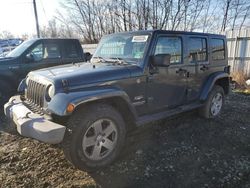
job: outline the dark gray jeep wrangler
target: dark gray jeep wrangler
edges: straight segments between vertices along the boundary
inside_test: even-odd
[[[156,30],[152,31],[144,31],[120,33],[105,36],[100,42],[90,63],[79,63],[38,70],[29,73],[25,80],[20,83],[19,90],[24,95],[12,97],[4,107],[5,114],[15,122],[18,131],[21,135],[34,138],[43,142],[54,144],[61,143],[67,159],[79,169],[90,170],[95,170],[111,163],[117,157],[121,150],[127,133],[131,128],[153,121],[165,118],[179,113],[197,108],[202,116],[206,118],[213,118],[220,113],[224,103],[224,96],[229,93],[229,68],[227,64],[227,55],[226,40],[224,36],[218,35],[198,33]]]

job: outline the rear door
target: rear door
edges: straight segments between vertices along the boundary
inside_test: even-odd
[[[215,72],[223,70],[223,66],[225,65],[225,43],[223,38],[215,38],[204,35],[199,36],[195,35],[196,36],[187,36],[186,41],[188,45],[188,58],[187,60],[189,76],[188,81],[188,102],[191,102],[199,98],[200,93],[204,84],[210,75]]]
[[[206,35],[202,36],[192,35],[186,37],[187,51],[187,56],[186,63],[188,66],[188,73],[189,71],[188,80],[187,101],[191,102],[195,100],[199,97],[199,95],[202,85],[206,79],[206,77],[210,74],[211,68],[211,66],[209,62],[208,49],[208,38]]]

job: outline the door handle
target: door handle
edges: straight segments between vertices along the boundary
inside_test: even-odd
[[[200,69],[200,70],[205,71],[209,69],[209,67],[205,65],[203,65]]]
[[[181,69],[176,70],[176,74],[178,74],[188,78],[190,77],[190,72],[189,74],[188,70],[180,68]]]
[[[185,73],[187,73],[187,70],[186,69],[178,68],[180,69],[176,70],[176,74]]]

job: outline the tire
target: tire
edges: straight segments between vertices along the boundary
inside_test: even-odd
[[[211,90],[205,103],[199,110],[199,112],[200,116],[201,116],[208,119],[211,118],[213,118],[219,115],[222,109],[223,109],[225,97],[224,96],[224,91],[222,87],[217,85],[215,85],[212,90]]]
[[[0,82],[0,105],[1,111],[3,110],[3,106],[9,99],[13,93],[13,92],[9,84],[5,82],[1,81]]]
[[[118,156],[121,150],[125,140],[126,131],[125,127],[125,123],[120,113],[116,111],[113,107],[105,104],[95,104],[88,106],[86,106],[82,109],[77,110],[71,117],[68,122],[68,123],[62,146],[65,156],[75,167],[81,170],[94,171],[102,168],[112,163]]]

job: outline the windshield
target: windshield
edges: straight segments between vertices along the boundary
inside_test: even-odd
[[[127,34],[123,34],[109,35],[103,38],[100,42],[93,56],[92,61],[92,62],[97,60],[98,61],[101,59],[105,61],[108,61],[108,59],[114,59],[121,60],[121,59],[127,62],[138,63],[141,61],[144,56],[145,51],[148,41],[148,39],[149,35],[140,35],[125,33]]]
[[[6,57],[17,57],[21,55],[27,48],[33,44],[36,40],[29,40],[24,42],[16,48],[6,55]]]

